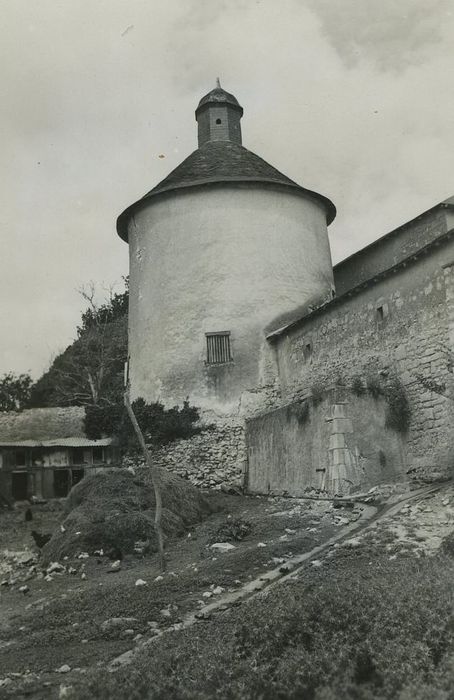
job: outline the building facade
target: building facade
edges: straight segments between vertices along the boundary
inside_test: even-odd
[[[7,502],[24,500],[33,498],[42,499],[65,497],[71,488],[87,474],[113,466],[117,456],[114,441],[110,438],[98,440],[90,440],[86,437],[84,429],[85,408],[69,407],[67,408],[37,408],[17,412],[0,413],[0,496]]]
[[[335,206],[325,197],[301,187],[242,146],[240,121],[243,111],[237,100],[218,85],[200,101],[197,111],[199,147],[161,183],[121,214],[116,225],[119,235],[130,244],[129,373],[132,395],[173,406],[188,398],[222,428],[222,436],[230,425],[238,445],[217,446],[230,472],[235,470],[250,491],[298,494],[309,488],[341,493],[412,475],[425,478],[450,470],[453,462],[454,350],[454,239],[454,198],[445,200],[332,268],[326,225],[335,217]],[[207,443],[208,461],[213,461],[213,445]],[[168,449],[164,461],[173,462]]]
[[[324,435],[316,455],[307,461],[307,482],[317,488],[326,473],[342,469],[353,460],[350,454],[358,454],[357,465],[364,486],[411,475],[425,479],[449,473],[454,463],[454,325],[454,200],[446,200],[335,267],[334,277],[342,294],[267,337],[275,353],[280,396],[276,406],[292,407],[307,399],[311,420],[323,427]],[[258,448],[259,433],[254,437],[255,453],[250,455],[251,487],[261,491],[264,485],[263,464],[282,463],[274,441],[273,449]],[[298,470],[295,460],[299,454],[308,454],[312,441],[309,422],[285,443],[295,474]],[[329,417],[335,405],[341,405],[344,419],[349,421],[348,438],[339,437],[335,448]],[[326,394],[326,402],[321,402],[326,420],[316,419],[311,399],[313,392]],[[271,414],[268,421],[262,417],[262,434],[276,435]],[[391,420],[389,411],[406,412],[406,420]],[[251,433],[257,432],[252,418]],[[291,474],[286,481],[293,482],[295,477]]]

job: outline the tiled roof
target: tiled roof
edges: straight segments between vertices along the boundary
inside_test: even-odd
[[[242,178],[261,179],[298,187],[298,185],[265,161],[239,144],[229,141],[218,141],[216,142],[207,142],[189,156],[163,180],[148,193],[145,197],[167,190],[176,186],[181,187],[189,186],[198,181],[224,180]]]
[[[145,200],[154,196],[171,191],[192,186],[218,183],[241,182],[248,182],[276,184],[292,188],[297,192],[305,193],[322,203],[326,210],[328,224],[334,219],[336,211],[332,202],[324,196],[306,189],[297,184],[261,158],[237,143],[229,141],[219,141],[215,142],[207,142],[189,156],[162,181],[140,200],[126,209],[119,217],[117,223],[117,230],[122,239],[127,240],[127,225],[134,208]]]
[[[81,407],[53,407],[51,408],[37,408],[16,412],[8,412],[0,413],[0,445],[19,446],[75,446],[106,445],[111,443],[110,438],[99,440],[89,440],[86,436],[84,428],[85,409]]]

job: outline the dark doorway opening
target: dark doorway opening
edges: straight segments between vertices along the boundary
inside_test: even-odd
[[[58,469],[54,471],[54,493],[55,497],[61,498],[67,496],[70,487],[69,476],[69,470],[65,469]]]
[[[93,456],[93,463],[103,463],[104,459],[104,452],[103,447],[94,447],[92,452]]]
[[[81,480],[84,476],[85,470],[83,469],[72,469],[72,486],[73,486],[80,482]]]
[[[12,472],[12,496],[14,500],[26,500],[28,495],[27,482],[28,484],[28,476],[26,472]]]

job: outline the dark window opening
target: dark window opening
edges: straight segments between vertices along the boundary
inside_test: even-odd
[[[42,466],[44,463],[44,450],[39,448],[34,448],[32,451],[31,456],[31,460],[32,466]]]
[[[69,480],[70,473],[68,469],[56,469],[53,473],[53,479],[54,493],[55,497],[62,498],[67,496],[70,486],[70,478]]]
[[[12,496],[15,501],[22,500],[26,500],[28,495],[28,476],[26,472],[20,472],[16,473],[12,472]]]
[[[216,124],[221,124],[222,122],[223,121],[219,118],[217,119],[216,120]]]
[[[104,452],[103,447],[94,447],[93,450],[93,462],[96,463],[102,463],[104,460]]]
[[[83,478],[85,473],[85,469],[73,469],[71,472],[71,476],[72,486],[73,486],[80,482]]]
[[[72,464],[77,465],[81,464],[85,464],[85,453],[83,448],[73,448],[72,453]]]
[[[376,317],[379,323],[383,321],[387,318],[389,314],[389,310],[388,305],[387,303],[380,300],[376,307]]]
[[[18,466],[26,466],[26,454],[25,450],[16,450],[15,455],[15,465]]]
[[[310,342],[305,344],[303,351],[304,358],[305,360],[309,360],[312,355],[312,345]]]
[[[232,361],[230,338],[230,332],[223,332],[221,333],[212,333],[206,334],[207,348],[207,364],[224,364]]]

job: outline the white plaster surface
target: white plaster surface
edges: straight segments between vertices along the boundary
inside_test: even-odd
[[[236,406],[243,391],[260,385],[260,353],[264,343],[264,328],[276,319],[308,302],[317,302],[329,298],[333,281],[325,213],[321,205],[308,197],[288,191],[256,185],[225,184],[220,186],[187,189],[153,199],[131,219],[129,226],[130,268],[129,348],[131,389],[133,397],[141,396],[147,400],[161,400],[167,405],[181,403],[187,397],[197,406],[228,412]],[[205,367],[206,332],[230,331],[234,364],[215,369]]]

